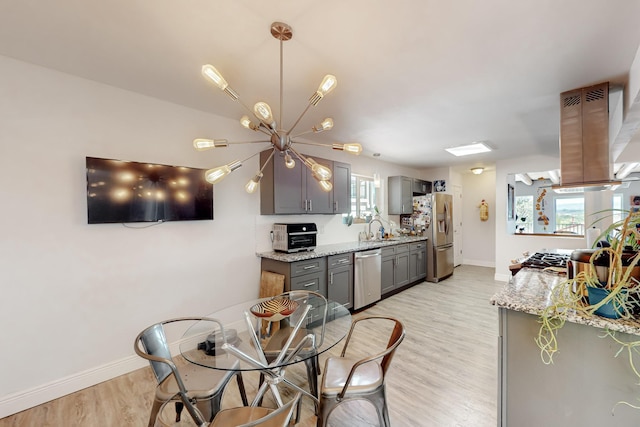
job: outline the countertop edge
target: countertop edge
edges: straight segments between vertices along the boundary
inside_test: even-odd
[[[288,253],[272,251],[264,252],[257,252],[256,256],[262,258],[266,258],[278,261],[288,262],[292,262],[335,255],[352,252],[357,252],[391,246],[414,243],[428,240],[428,236],[414,236],[412,237],[399,238],[398,240],[378,241],[354,242],[348,242],[317,246],[314,251],[309,251],[292,253]]]
[[[532,269],[525,268],[512,277],[502,290],[497,293],[490,299],[490,303],[497,307],[539,316],[548,304],[550,291],[553,286],[565,279],[565,277]],[[589,316],[574,312],[566,314],[566,321],[602,329],[620,332],[640,336],[640,319],[611,319],[595,315]],[[518,277],[522,272],[522,276]]]

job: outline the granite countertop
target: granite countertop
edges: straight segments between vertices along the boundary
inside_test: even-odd
[[[277,261],[292,262],[334,255],[351,252],[355,252],[373,249],[388,246],[418,242],[427,240],[428,236],[409,236],[385,240],[379,240],[356,242],[350,242],[318,246],[312,251],[307,251],[292,253],[277,252],[273,251],[257,253],[258,257],[271,259]]]
[[[551,289],[558,283],[565,280],[566,276],[547,272],[537,269],[523,268],[514,276],[510,280],[508,284],[491,298],[490,303],[499,307],[531,314],[538,315],[549,305]],[[589,316],[573,312],[567,315],[567,321],[574,323],[636,335],[640,335],[640,319],[610,319],[595,315]]]

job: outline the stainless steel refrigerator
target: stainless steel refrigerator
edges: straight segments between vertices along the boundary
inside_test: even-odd
[[[454,264],[453,236],[452,205],[453,200],[452,195],[443,193],[434,193],[424,196],[424,211],[429,214],[428,223],[426,226],[426,231],[429,238],[427,242],[427,280],[433,282],[437,282],[446,278],[453,274]],[[420,201],[418,201],[418,207],[420,210]]]

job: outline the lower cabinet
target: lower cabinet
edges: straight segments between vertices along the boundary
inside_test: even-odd
[[[384,295],[411,282],[410,277],[410,252],[408,243],[382,248],[381,287],[381,294]]]
[[[346,254],[335,255],[327,257],[327,295],[328,299],[332,300],[342,305],[347,308],[353,308],[353,253],[344,253]]]
[[[268,258],[261,258],[261,269],[285,275],[284,291],[297,290],[305,290],[317,292],[349,309],[353,309],[354,288],[354,277],[353,252],[346,253],[290,262],[275,260]],[[418,281],[426,277],[426,241],[421,241],[381,247],[381,296],[388,294],[404,286]]]
[[[417,281],[426,277],[426,242],[418,242],[416,243],[411,243],[409,251],[409,282],[413,283],[413,282]]]
[[[326,277],[327,257],[320,257],[306,260],[291,262],[278,261],[266,258],[262,258],[261,263],[261,269],[281,274],[285,276],[284,291],[304,290],[317,292],[325,296],[327,295],[327,281]],[[323,314],[313,310],[310,314],[312,321],[316,321],[321,320]]]

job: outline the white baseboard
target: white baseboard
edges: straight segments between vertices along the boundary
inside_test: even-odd
[[[507,282],[510,280],[511,274],[501,274],[495,273],[494,276],[494,280],[498,281]]]
[[[137,356],[133,355],[95,368],[94,368],[65,377],[57,380],[15,393],[0,398],[0,419],[66,395],[100,383],[135,370],[149,365],[147,361]]]
[[[486,267],[495,268],[495,262],[491,261],[479,260],[468,259],[464,259],[463,262],[464,265],[471,265],[475,266]]]

